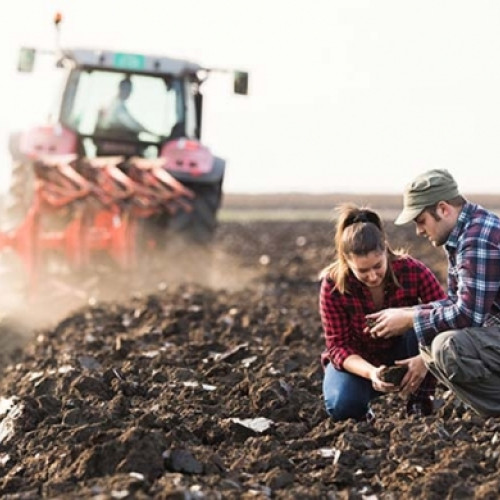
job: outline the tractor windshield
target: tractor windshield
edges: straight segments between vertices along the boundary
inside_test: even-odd
[[[185,101],[185,89],[183,79],[162,75],[156,76],[115,72],[94,69],[88,70],[77,69],[73,72],[67,89],[61,117],[62,122],[80,135],[90,137],[110,137],[131,141],[160,142],[166,138],[185,135],[186,110]]]

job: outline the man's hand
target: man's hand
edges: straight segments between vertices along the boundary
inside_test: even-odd
[[[389,309],[385,309],[371,314],[366,315],[367,323],[373,326],[368,326],[365,331],[369,331],[370,335],[375,338],[388,338],[402,335],[406,331],[413,327],[413,316],[414,312],[412,308],[393,308]]]
[[[408,365],[408,370],[403,379],[400,385],[401,395],[406,396],[416,391],[420,386],[423,380],[427,374],[428,370],[421,356],[420,355],[400,361],[396,361],[397,365]]]

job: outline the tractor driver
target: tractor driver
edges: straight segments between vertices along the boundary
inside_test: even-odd
[[[127,135],[131,133],[136,136],[138,133],[143,132],[151,133],[132,115],[127,106],[126,103],[132,91],[132,81],[127,77],[119,81],[118,94],[111,102],[108,107],[100,111],[96,128],[108,132],[113,132],[119,135]]]

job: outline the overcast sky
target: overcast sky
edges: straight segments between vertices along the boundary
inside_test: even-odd
[[[500,134],[500,2],[481,0],[250,0],[18,0],[0,5],[0,56],[3,66],[0,124],[0,138],[5,145],[8,131],[26,115],[19,79],[15,72],[16,55],[20,44],[51,48],[55,37],[51,18],[58,9],[63,13],[62,41],[65,46],[83,46],[184,57],[211,66],[240,68],[250,71],[250,96],[232,96],[228,79],[214,78],[205,86],[206,102],[204,141],[214,153],[227,159],[226,192],[399,192],[415,174],[430,168],[449,168],[465,192],[499,192]],[[0,180],[5,186],[8,169],[3,165]]]

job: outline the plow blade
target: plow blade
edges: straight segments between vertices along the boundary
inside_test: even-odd
[[[153,216],[172,215],[181,211],[190,212],[195,194],[165,171],[165,159],[150,160],[141,158],[106,157],[77,159],[75,155],[45,156],[34,162],[35,188],[33,201],[24,219],[18,227],[6,233],[0,233],[0,249],[10,248],[20,257],[27,275],[28,290],[32,292],[37,289],[46,254],[51,252],[61,256],[72,270],[92,269],[94,254],[104,253],[121,268],[130,269],[137,265],[138,223]]]

